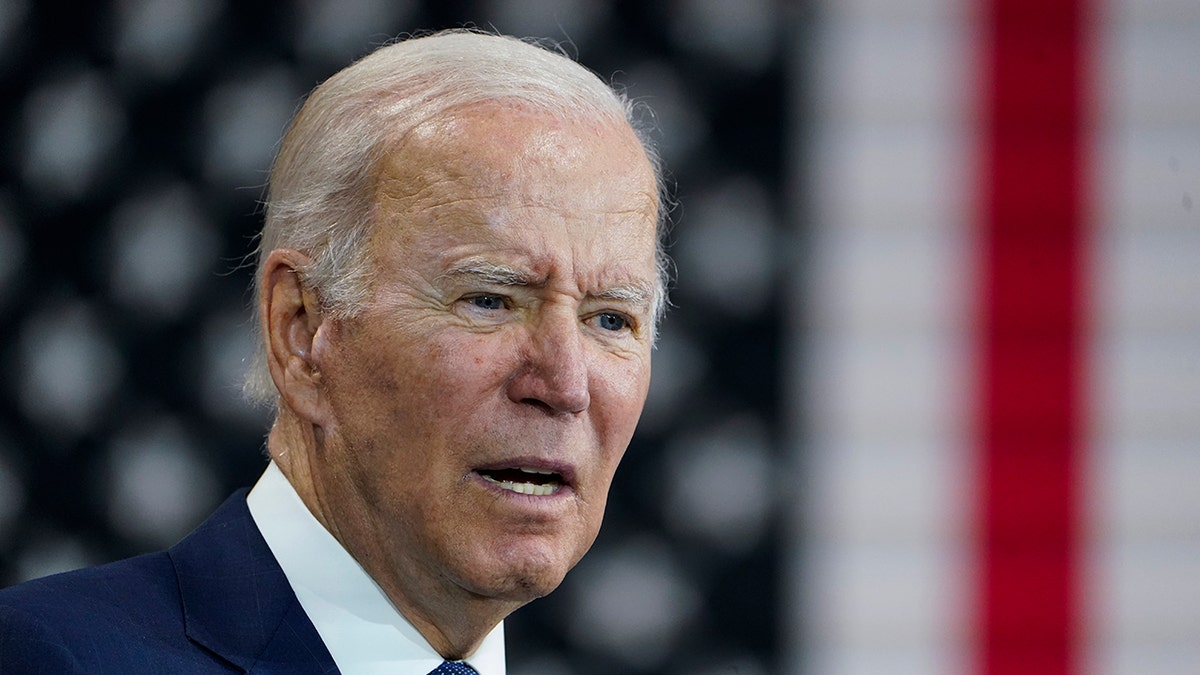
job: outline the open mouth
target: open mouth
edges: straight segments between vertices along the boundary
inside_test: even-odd
[[[502,489],[526,495],[539,496],[549,496],[558,492],[564,485],[563,477],[554,471],[525,467],[517,468],[491,469],[481,469],[476,472],[488,482],[496,485]]]

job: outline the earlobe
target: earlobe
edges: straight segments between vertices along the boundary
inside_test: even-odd
[[[259,306],[269,369],[283,403],[302,418],[315,423],[322,419],[321,374],[314,360],[314,347],[323,319],[321,307],[315,292],[303,283],[300,272],[311,262],[306,255],[289,249],[271,251],[263,265]]]

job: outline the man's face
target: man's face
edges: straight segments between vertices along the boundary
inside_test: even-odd
[[[628,127],[586,120],[560,121],[545,115],[489,104],[420,126],[390,155],[377,175],[377,210],[371,248],[375,269],[370,302],[354,320],[324,322],[314,343],[313,362],[321,376],[328,417],[318,426],[324,454],[311,459],[317,498],[336,535],[384,587],[415,602],[452,586],[480,596],[523,602],[551,591],[591,545],[599,529],[611,479],[635,429],[649,385],[655,263],[656,185],[643,151]]]

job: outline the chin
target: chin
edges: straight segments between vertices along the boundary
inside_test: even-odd
[[[492,597],[515,603],[524,604],[547,595],[556,589],[561,583],[566,574],[540,576],[524,575],[511,577],[493,588]]]
[[[510,550],[501,552],[488,552],[484,554],[486,559],[476,559],[478,564],[462,571],[462,579],[467,582],[464,586],[478,595],[523,604],[548,594],[559,586],[569,570],[581,556],[545,555]]]

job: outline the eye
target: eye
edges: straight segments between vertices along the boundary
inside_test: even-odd
[[[475,307],[486,310],[499,310],[505,308],[505,301],[501,296],[493,295],[481,295],[466,299]]]
[[[595,317],[598,326],[604,330],[613,331],[621,331],[628,327],[629,323],[628,319],[621,315],[615,313],[607,312],[599,314]]]

